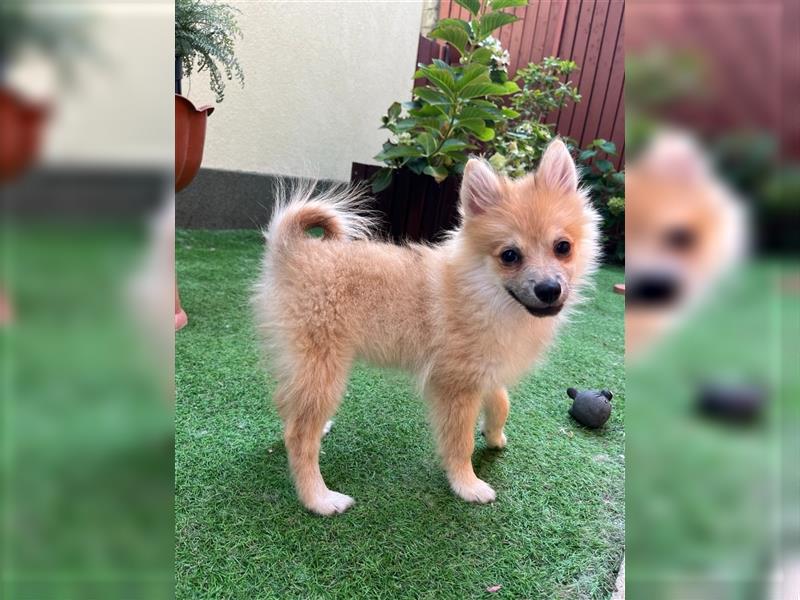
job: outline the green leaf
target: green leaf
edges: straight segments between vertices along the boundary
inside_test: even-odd
[[[452,26],[443,26],[441,27],[437,27],[430,32],[429,36],[432,38],[444,40],[456,48],[462,55],[469,41],[468,33],[463,28]]]
[[[515,119],[519,117],[520,113],[512,109],[506,107],[502,107],[501,111],[503,115],[504,116],[509,119]]]
[[[613,169],[613,163],[607,160],[599,160],[595,162],[595,166],[599,171],[603,173],[607,173]]]
[[[495,130],[489,127],[485,127],[484,129],[475,133],[476,137],[480,140],[485,142],[492,140],[495,136]]]
[[[470,119],[458,120],[457,125],[472,132],[480,141],[488,141],[494,138],[495,134],[494,130],[486,125],[483,119],[471,118]]]
[[[415,138],[414,142],[422,147],[424,156],[429,157],[436,149],[437,143],[431,133],[426,132],[419,135]]]
[[[377,193],[387,188],[391,184],[393,176],[393,169],[387,168],[382,168],[373,175],[372,180],[372,192]]]
[[[608,154],[615,155],[616,153],[616,145],[610,141],[602,140],[598,145],[598,147]]]
[[[423,157],[418,158],[410,159],[405,165],[408,169],[417,174],[422,174],[425,167],[427,166],[428,162],[427,158]]]
[[[516,93],[520,91],[519,86],[515,82],[511,81],[507,81],[501,84],[505,89],[506,94]]]
[[[500,153],[496,153],[489,158],[489,163],[493,166],[495,170],[499,172],[503,170],[506,165],[508,161],[506,157]]]
[[[506,8],[513,7],[528,6],[528,0],[490,0],[489,3],[490,7],[494,10],[501,10]]]
[[[420,98],[431,105],[450,105],[450,101],[449,98],[440,92],[426,86],[421,86],[414,88],[413,93],[416,97]]]
[[[421,77],[425,77],[448,96],[452,98],[455,92],[455,81],[451,69],[446,69],[439,67],[429,67],[421,67],[418,72],[422,74]]]
[[[396,119],[400,116],[402,108],[399,102],[395,102],[388,108],[388,116],[392,119]]]
[[[458,152],[473,147],[466,142],[462,140],[456,139],[448,139],[441,145],[440,151],[444,153]]]
[[[519,89],[513,82],[507,82],[504,84],[488,83],[484,83],[480,81],[476,81],[466,86],[459,93],[461,97],[469,99],[486,96],[501,96],[511,94]]]
[[[421,149],[416,146],[410,145],[403,145],[401,146],[394,146],[380,153],[374,157],[375,160],[383,162],[399,158],[412,157],[416,157],[422,155]]]
[[[404,118],[406,119],[401,119],[397,121],[395,127],[396,131],[401,132],[408,131],[412,129],[416,126],[416,119],[410,118]]]
[[[457,4],[465,8],[473,15],[477,15],[480,9],[480,0],[455,0]]]
[[[430,104],[426,104],[421,107],[410,111],[409,114],[415,117],[437,117],[443,115],[442,107],[440,106]]]
[[[443,181],[448,177],[449,173],[445,167],[428,165],[423,172],[431,176],[435,179],[437,183],[441,183]]]
[[[475,63],[485,65],[489,65],[493,56],[492,49],[485,47],[481,47],[475,51],[472,55],[472,61]]]
[[[502,120],[502,114],[495,106],[491,109],[471,104],[464,107],[460,112],[458,116],[461,119],[472,119],[476,118],[486,120]]]
[[[468,64],[464,69],[462,74],[456,81],[456,91],[461,92],[469,83],[491,83],[489,76],[489,68],[483,65],[477,64]]]
[[[466,119],[458,119],[455,124],[459,127],[466,129],[475,133],[482,132],[486,127],[484,120],[479,118],[470,118]]]
[[[470,28],[469,23],[465,21],[460,19],[447,18],[439,20],[435,25],[435,28],[444,27],[459,27],[469,34],[470,32]]]
[[[517,16],[509,13],[499,12],[492,12],[481,17],[479,28],[481,40],[482,39],[488,36],[497,29],[508,24],[513,23],[519,20]]]
[[[445,124],[447,120],[441,113],[436,113],[436,115],[432,117],[425,117],[417,119],[417,127],[427,129],[437,135]]]
[[[588,149],[583,151],[582,151],[579,156],[579,160],[582,161],[587,161],[591,159],[595,156],[596,156],[597,152],[596,150]]]
[[[477,81],[467,85],[460,92],[460,97],[467,99],[492,95],[496,95],[498,91],[502,91],[501,86],[488,82]]]
[[[497,110],[497,107],[494,102],[488,100],[478,99],[470,100],[469,105],[473,105],[480,106],[486,108],[490,110]]]

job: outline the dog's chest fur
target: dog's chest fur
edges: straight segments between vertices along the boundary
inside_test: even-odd
[[[494,282],[489,279],[481,268],[466,268],[456,263],[445,263],[432,271],[431,293],[436,302],[429,320],[435,324],[432,339],[428,377],[442,376],[461,381],[465,387],[478,388],[486,391],[516,382],[541,356],[552,340],[562,317],[535,318],[529,315]]]

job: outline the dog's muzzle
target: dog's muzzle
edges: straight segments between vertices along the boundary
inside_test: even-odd
[[[530,315],[537,317],[548,317],[557,315],[563,309],[563,304],[544,306],[532,306],[525,303],[509,288],[505,288],[509,295],[524,308],[525,308]]]

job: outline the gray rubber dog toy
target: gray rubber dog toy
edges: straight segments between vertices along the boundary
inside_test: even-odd
[[[569,414],[577,421],[584,426],[592,428],[597,428],[601,427],[606,423],[610,416],[612,407],[610,401],[614,395],[609,390],[591,390],[579,391],[574,388],[567,388],[567,395],[573,399],[573,403],[569,410]]]

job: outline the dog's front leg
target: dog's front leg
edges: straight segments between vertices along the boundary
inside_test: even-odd
[[[475,475],[471,460],[474,444],[474,435],[476,422],[481,406],[481,394],[476,392],[447,393],[445,389],[432,395],[432,403],[433,423],[440,452],[451,488],[459,497],[470,502],[485,503],[494,501],[496,497],[495,491],[490,486]]]
[[[506,444],[506,437],[503,430],[510,408],[510,404],[506,388],[499,388],[489,393],[484,400],[484,418],[480,428],[486,440],[488,448],[504,448]]]

